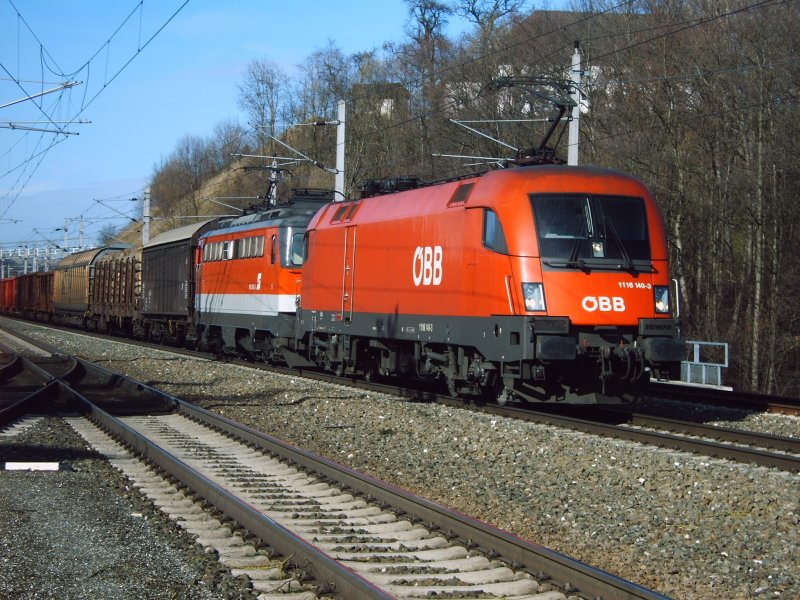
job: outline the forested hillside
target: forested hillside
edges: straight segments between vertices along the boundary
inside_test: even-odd
[[[234,156],[238,154],[309,158],[331,168],[335,163],[336,127],[313,124],[335,121],[338,100],[347,101],[346,192],[354,196],[365,179],[404,176],[439,179],[487,168],[484,160],[439,156],[512,157],[515,151],[452,122],[462,121],[518,149],[538,144],[555,109],[540,95],[494,88],[489,84],[500,76],[568,79],[575,40],[580,42],[586,110],[580,120],[580,163],[614,168],[644,179],[655,193],[669,228],[672,268],[682,290],[681,309],[687,338],[731,342],[731,362],[727,382],[736,388],[799,395],[800,331],[800,261],[796,256],[800,234],[798,123],[800,12],[796,1],[719,1],[585,2],[568,11],[533,10],[521,0],[407,0],[409,15],[406,40],[348,56],[329,41],[290,73],[265,57],[249,64],[237,91],[245,122],[221,121],[209,139],[188,133],[153,170],[152,191],[155,210],[172,225],[183,224],[179,216],[230,213],[260,200],[267,191],[271,160]],[[333,186],[333,174],[307,161],[285,164],[278,187],[279,198],[287,197],[291,188]],[[457,40],[444,36],[445,24],[455,15],[467,18],[472,27]],[[559,156],[567,156],[566,135],[553,139]]]

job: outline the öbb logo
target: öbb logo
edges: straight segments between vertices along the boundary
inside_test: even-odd
[[[413,278],[415,286],[426,285],[440,285],[442,280],[443,271],[442,266],[443,251],[441,246],[425,247],[418,246],[415,250],[412,269],[413,271]]]
[[[597,297],[591,296],[583,297],[581,304],[583,309],[588,312],[593,312],[597,311],[604,312],[624,312],[625,310],[624,298],[620,297],[609,297],[601,296]]]

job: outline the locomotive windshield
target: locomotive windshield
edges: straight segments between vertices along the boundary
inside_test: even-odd
[[[549,194],[530,194],[536,225],[540,254],[550,266],[562,267],[617,266],[621,268],[632,269],[634,261],[650,261],[650,246],[645,208],[642,198],[617,196]]]
[[[289,264],[292,266],[302,266],[304,262],[305,240],[305,232],[296,232],[291,234],[291,239]]]

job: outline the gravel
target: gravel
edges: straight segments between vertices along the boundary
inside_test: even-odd
[[[800,598],[800,476],[792,474],[484,415],[464,410],[404,401],[393,397],[264,372],[225,363],[196,360],[72,334],[42,333],[31,325],[15,325],[27,333],[146,382],[172,394],[494,524],[516,534],[676,598]],[[729,426],[794,436],[800,435],[800,418],[717,411],[714,419]]]
[[[59,471],[0,471],[0,598],[76,600],[90,598],[97,600],[129,598],[140,600],[184,599],[199,600],[256,598],[245,579],[232,577],[230,572],[142,496],[103,457],[88,449],[84,441],[61,418],[46,417],[14,437],[0,437],[0,461],[57,462],[62,465]]]

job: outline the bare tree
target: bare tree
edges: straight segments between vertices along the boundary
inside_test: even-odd
[[[279,132],[279,122],[282,117],[284,107],[289,91],[289,79],[286,73],[274,62],[262,60],[254,60],[248,66],[242,82],[238,86],[239,95],[238,104],[248,117],[249,122],[255,133],[255,140],[260,150],[265,150],[270,143],[270,136],[277,136]]]
[[[405,164],[414,165],[413,169],[418,175],[433,176],[435,170],[431,156],[438,127],[442,123],[445,86],[440,73],[451,45],[444,33],[444,28],[452,11],[451,5],[435,0],[406,0],[410,19],[405,31],[410,39],[407,43],[386,47],[393,53],[393,67],[411,93],[411,116],[413,120],[404,130],[407,136],[418,141],[409,149],[413,154],[400,160]]]
[[[496,38],[501,31],[504,22],[520,12],[526,0],[457,0],[453,9],[456,14],[465,18],[476,25],[478,46],[481,52],[487,52],[496,48]]]
[[[211,144],[212,158],[215,169],[219,171],[230,165],[236,159],[232,155],[236,153],[243,153],[247,148],[247,131],[237,122],[233,120],[221,121],[214,127],[213,138]]]
[[[346,99],[356,73],[356,63],[349,57],[331,40],[325,46],[313,52],[300,66],[301,76],[294,82],[290,105],[292,130],[286,132],[289,143],[314,161],[332,168],[335,162],[336,142],[336,127],[320,125],[327,122],[332,123],[336,120],[338,101]],[[292,169],[297,186],[332,187],[333,174],[308,163]],[[314,122],[321,126],[313,126]]]
[[[97,235],[97,242],[99,246],[105,246],[117,244],[121,241],[117,237],[119,234],[119,229],[112,224],[107,224],[102,226]]]

